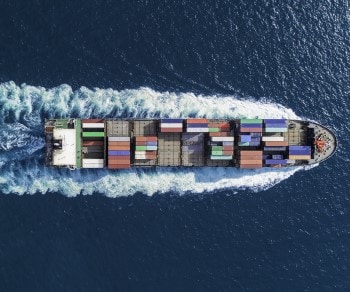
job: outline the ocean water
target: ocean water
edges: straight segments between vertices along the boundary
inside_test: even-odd
[[[349,194],[350,130],[350,3],[346,1],[216,1],[197,3],[193,1],[60,1],[56,3],[15,0],[0,4],[0,291],[350,291],[350,212]],[[310,119],[328,126],[339,136],[338,152],[326,162],[311,168],[247,171],[225,168],[135,170],[111,172],[104,170],[56,170],[43,167],[44,151],[43,120],[50,117],[121,117],[276,117]]]

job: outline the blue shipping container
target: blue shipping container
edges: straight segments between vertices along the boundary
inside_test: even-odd
[[[265,163],[268,164],[287,164],[287,160],[281,159],[266,159]]]
[[[277,123],[273,124],[265,124],[265,128],[287,128],[286,124],[282,124]]]
[[[161,119],[161,123],[182,123],[183,121],[183,119],[174,119],[168,118],[166,119]]]
[[[277,146],[279,147],[267,146],[269,147],[264,147],[264,150],[267,151],[285,151],[286,149],[286,147],[281,147]]]
[[[285,124],[286,122],[286,120],[284,119],[264,119],[264,123],[273,124]]]
[[[292,155],[310,155],[311,153],[311,151],[307,150],[289,150],[289,154]]]
[[[190,123],[187,123],[187,128],[206,128],[208,127],[208,123],[192,123],[194,124]]]
[[[146,144],[148,146],[157,146],[157,141],[147,141]]]
[[[283,159],[283,155],[275,154],[273,156],[272,154],[272,159]]]
[[[310,150],[311,152],[311,146],[289,146],[289,149],[292,150]]]
[[[130,151],[118,150],[109,150],[108,153],[109,156],[128,156],[130,155]]]
[[[243,142],[250,142],[251,140],[251,136],[249,135],[240,135],[240,141]]]
[[[262,124],[246,124],[242,123],[241,126],[241,128],[262,128]]]

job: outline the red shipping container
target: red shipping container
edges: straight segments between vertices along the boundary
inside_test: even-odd
[[[233,150],[224,150],[223,153],[223,155],[233,155]]]
[[[128,165],[108,165],[108,169],[126,169],[130,168],[130,164]]]
[[[104,145],[104,141],[89,141],[83,140],[83,146],[102,146]]]
[[[242,165],[241,163],[240,168],[243,169],[251,169],[262,168],[262,164],[247,164],[249,165],[244,164]]]
[[[126,165],[130,164],[130,161],[120,160],[108,160],[108,165]]]
[[[248,133],[253,132],[262,133],[262,128],[240,128],[240,132],[243,133]]]
[[[108,160],[119,160],[130,161],[130,156],[108,156]]]
[[[104,119],[82,119],[81,122],[84,123],[104,123]]]
[[[136,144],[136,146],[146,146],[147,144],[147,142],[145,141],[137,141]]]
[[[229,150],[233,151],[234,149],[234,147],[232,146],[223,146],[223,149],[224,151]]]
[[[114,146],[110,145],[112,146],[108,146],[108,150],[130,150],[130,145],[128,146],[122,146],[124,145],[120,146]]]
[[[265,146],[288,146],[288,142],[286,141],[266,141],[265,144]]]
[[[181,128],[160,128],[160,132],[165,133],[180,133],[184,130]]]
[[[195,123],[199,124],[208,123],[208,119],[202,118],[189,118],[191,119],[187,119],[187,123]]]
[[[257,155],[261,156],[260,155],[262,156],[262,151],[256,150],[252,151],[248,150],[243,150],[245,151],[240,151],[240,155],[243,156]]]
[[[209,135],[211,137],[226,137],[231,136],[229,132],[210,132]]]
[[[130,142],[123,142],[125,141],[118,142],[120,141],[116,142],[112,141],[107,143],[109,144],[107,145],[112,146],[130,146]]]

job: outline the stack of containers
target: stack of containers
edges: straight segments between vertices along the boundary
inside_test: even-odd
[[[264,123],[265,127],[264,131],[267,133],[278,133],[287,132],[288,128],[287,129],[287,124],[285,119],[264,119]]]
[[[241,119],[240,122],[240,132],[243,133],[252,133],[250,132],[258,133],[262,133],[262,119]]]
[[[263,155],[262,151],[253,151],[249,150],[245,151],[241,150],[243,151],[240,151],[240,168],[249,169],[261,168],[262,166]]]
[[[211,137],[210,145],[211,147],[211,154],[210,159],[215,160],[231,160],[233,159],[234,149],[234,137],[226,136],[228,137],[218,136],[216,137]]]
[[[117,169],[130,168],[130,137],[108,137],[108,168],[111,169]]]
[[[183,130],[183,120],[181,119],[161,119],[160,124],[160,132],[165,133],[181,133]]]
[[[271,156],[265,158],[265,163],[267,166],[274,167],[284,165],[286,165],[288,161],[287,159],[284,159],[284,156],[280,154],[273,154],[271,160]]]
[[[157,158],[158,140],[159,139],[155,136],[139,136],[135,137],[135,160],[153,160]]]
[[[200,133],[209,132],[208,121],[208,119],[202,118],[195,118],[193,119],[187,119],[186,122],[187,129],[186,127],[186,132],[191,133]]]
[[[311,146],[289,146],[289,159],[292,160],[307,160],[311,159]]]
[[[82,168],[104,168],[104,139],[105,131],[104,133],[105,124],[103,119],[82,119],[82,144],[85,149],[82,159]]]

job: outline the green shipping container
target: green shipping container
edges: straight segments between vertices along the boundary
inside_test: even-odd
[[[240,122],[241,120],[241,124],[262,124],[262,121],[264,120],[260,119],[241,119]]]
[[[222,151],[223,150],[223,146],[212,146],[212,151]]]
[[[211,155],[215,156],[219,156],[223,154],[223,151],[213,151],[212,150]]]
[[[209,128],[209,132],[220,132],[220,128]]]
[[[136,146],[136,151],[146,151],[147,150],[147,146]]]
[[[83,137],[104,137],[104,132],[83,132]]]

